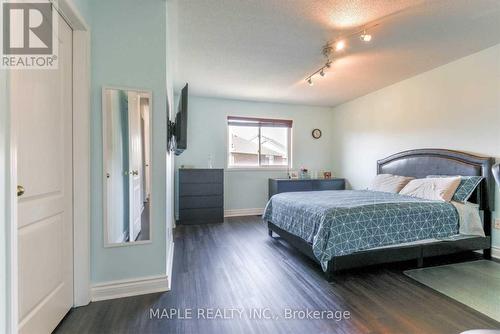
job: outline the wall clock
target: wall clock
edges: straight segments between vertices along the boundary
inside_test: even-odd
[[[320,129],[315,129],[312,131],[312,135],[314,139],[319,139],[321,137],[322,133]]]

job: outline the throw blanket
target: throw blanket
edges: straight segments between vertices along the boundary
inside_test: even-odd
[[[459,226],[459,219],[457,211],[452,204],[439,201],[433,201],[390,193],[371,191],[342,190],[335,191],[294,192],[277,194],[270,199],[263,215],[263,220],[268,221],[312,244],[313,251],[325,271],[329,260],[336,256],[348,255],[355,252],[372,248],[432,238],[446,237],[458,234]]]

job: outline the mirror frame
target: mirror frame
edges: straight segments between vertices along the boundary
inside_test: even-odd
[[[154,183],[150,181],[151,192],[150,205],[149,240],[132,241],[116,243],[108,243],[108,222],[107,215],[108,211],[107,206],[107,180],[106,149],[106,118],[104,117],[105,103],[105,91],[110,89],[115,90],[133,91],[147,96],[150,100],[150,114],[149,112],[150,130],[149,136],[150,144],[150,160],[149,164],[151,169],[151,177],[154,165],[153,148],[153,112],[154,108],[153,103],[153,94],[152,90],[139,89],[130,87],[112,86],[102,86],[101,93],[101,121],[102,130],[101,128],[102,138],[101,142],[102,154],[102,195],[103,197],[101,202],[103,206],[102,218],[103,226],[103,238],[104,248],[122,247],[140,245],[149,244],[153,242],[153,227],[152,212],[154,199],[152,197]]]

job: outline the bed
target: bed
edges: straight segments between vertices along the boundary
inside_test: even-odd
[[[450,203],[431,201],[397,194],[368,191],[332,191],[289,193],[283,193],[272,197],[266,208],[263,218],[267,222],[270,237],[275,233],[309,257],[321,265],[328,279],[337,271],[370,265],[410,260],[416,260],[418,266],[422,266],[424,258],[433,256],[450,254],[471,250],[481,250],[486,258],[491,257],[491,212],[494,204],[494,188],[491,168],[494,162],[494,158],[480,157],[462,152],[438,149],[421,149],[401,152],[377,162],[377,174],[391,174],[421,178],[431,175],[483,176],[484,178],[468,201],[478,204],[483,216],[484,236],[458,235],[458,214],[456,208]]]

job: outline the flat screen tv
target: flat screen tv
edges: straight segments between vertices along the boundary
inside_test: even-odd
[[[176,143],[175,154],[180,155],[187,147],[187,132],[188,110],[188,85],[187,83],[181,92],[179,100],[178,111],[176,115],[175,122],[175,135]]]

